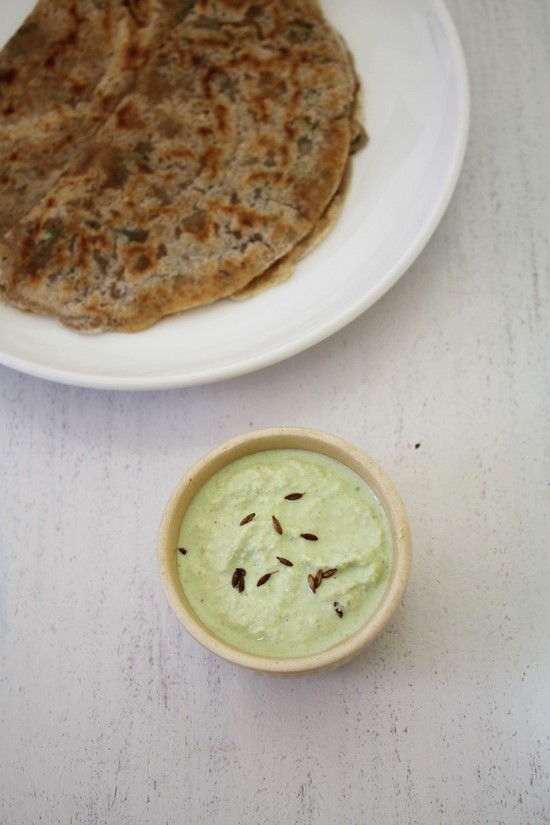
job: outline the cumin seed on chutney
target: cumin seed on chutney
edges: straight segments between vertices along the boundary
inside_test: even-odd
[[[180,528],[179,545],[187,549],[186,556],[178,555],[178,568],[181,585],[194,612],[220,639],[240,650],[256,655],[283,658],[312,655],[331,647],[359,629],[379,605],[388,582],[392,560],[392,536],[386,514],[371,489],[356,473],[335,459],[307,450],[276,449],[245,456],[219,470],[198,492],[187,509]],[[238,576],[241,587],[232,586],[236,570],[245,571]],[[291,495],[297,490],[304,494],[297,498]],[[303,539],[315,534],[317,541]],[[253,520],[245,517],[254,512]]]

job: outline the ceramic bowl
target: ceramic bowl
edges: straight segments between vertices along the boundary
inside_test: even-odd
[[[381,468],[367,455],[355,446],[337,437],[310,429],[282,427],[255,431],[233,438],[214,449],[197,462],[180,481],[168,502],[161,523],[158,541],[158,561],[162,585],[171,608],[182,625],[197,641],[214,654],[237,665],[262,673],[284,675],[311,673],[329,669],[344,663],[359,653],[376,638],[392,617],[401,601],[410,571],[412,546],[409,522],[401,499],[393,484]],[[246,455],[274,449],[295,449],[313,451],[333,458],[346,465],[363,479],[375,494],[385,511],[390,525],[393,544],[393,561],[387,587],[380,603],[375,611],[357,631],[334,646],[317,654],[296,658],[268,658],[242,652],[214,635],[197,616],[186,599],[178,574],[178,541],[180,526],[186,510],[196,493],[209,478],[228,464]]]

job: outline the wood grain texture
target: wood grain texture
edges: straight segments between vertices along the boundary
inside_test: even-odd
[[[357,321],[325,342],[283,364],[238,379],[200,388],[149,394],[97,392],[52,384],[0,368],[0,821],[6,825],[124,823],[232,825],[239,823],[441,823],[533,825],[550,822],[550,610],[549,587],[550,399],[550,167],[548,163],[550,15],[545,1],[464,3],[448,2],[465,48],[472,82],[472,128],[464,169],[452,203],[430,244],[401,282]],[[340,670],[294,681],[257,677],[215,660],[180,630],[161,592],[155,557],[156,533],[166,498],[189,465],[210,447],[246,429],[281,424],[317,427],[353,440],[380,462],[399,487],[412,520],[415,552],[412,576],[402,607],[389,628],[366,653]]]

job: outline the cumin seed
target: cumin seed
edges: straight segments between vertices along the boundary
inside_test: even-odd
[[[282,564],[286,566],[292,567],[293,563],[284,557],[276,556],[277,560]]]
[[[308,574],[307,580],[310,588],[315,595],[316,587],[316,586],[314,577],[310,574]]]
[[[244,579],[246,572],[243,568],[236,568],[232,576],[232,586],[242,593],[245,588],[245,584]]]
[[[243,526],[251,521],[255,518],[255,513],[250,513],[241,520],[239,526]]]
[[[337,568],[329,568],[323,572],[323,578],[329,578],[333,576],[337,571]]]
[[[293,501],[301,499],[303,497],[304,493],[292,493],[290,494],[285,496],[285,500]]]
[[[280,522],[276,516],[272,514],[272,519],[273,525],[275,529],[278,534],[282,534],[283,530]]]
[[[303,533],[299,535],[304,539],[310,541],[317,541],[319,537],[312,533]]]
[[[323,573],[322,569],[319,569],[316,574],[315,577],[315,583],[316,589],[319,587],[322,581],[323,577]]]
[[[260,577],[260,578],[257,582],[257,587],[259,587],[266,583],[273,574],[279,572],[277,571],[272,571],[267,573]]]
[[[333,604],[335,611],[340,618],[344,617],[343,616],[343,611],[342,607],[339,602],[335,601]]]
[[[179,551],[182,555],[186,555],[187,553],[187,549],[183,547],[179,547],[178,549]]]

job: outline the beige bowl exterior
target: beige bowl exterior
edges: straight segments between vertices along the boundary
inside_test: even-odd
[[[410,526],[402,501],[393,484],[380,467],[366,454],[353,445],[337,437],[310,429],[281,427],[256,431],[236,437],[214,449],[197,462],[182,479],[171,496],[162,519],[158,541],[158,562],[162,584],[171,608],[182,625],[205,648],[224,659],[245,668],[268,674],[281,675],[299,675],[331,669],[350,660],[374,640],[393,616],[400,602],[409,577],[412,549]],[[180,583],[177,561],[179,531],[184,514],[194,496],[209,478],[226,465],[246,455],[274,449],[296,449],[313,451],[336,459],[357,473],[372,489],[384,508],[391,528],[393,543],[393,564],[387,587],[380,605],[363,626],[349,637],[331,648],[311,656],[296,658],[269,658],[248,654],[237,649],[216,637],[197,616],[189,605]]]

